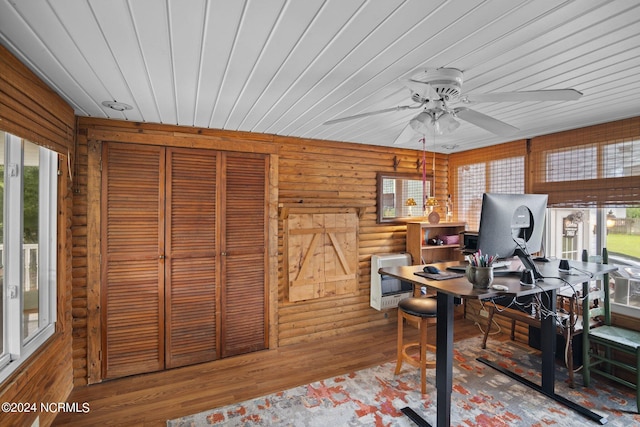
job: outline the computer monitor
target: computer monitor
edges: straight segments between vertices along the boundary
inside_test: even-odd
[[[484,254],[501,258],[519,257],[525,267],[533,271],[535,279],[543,278],[530,255],[541,250],[548,196],[536,194],[519,194],[485,193],[483,197],[480,224],[478,234],[477,248]]]

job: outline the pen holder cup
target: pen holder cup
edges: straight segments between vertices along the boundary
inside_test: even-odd
[[[494,276],[493,267],[484,267],[468,266],[466,269],[466,277],[468,281],[472,283],[474,288],[486,289],[490,286],[493,281]]]

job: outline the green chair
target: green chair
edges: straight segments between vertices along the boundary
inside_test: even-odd
[[[591,375],[595,373],[636,390],[636,410],[640,411],[640,332],[611,324],[609,281],[609,275],[605,274],[603,278],[601,288],[602,300],[594,305],[592,296],[593,292],[589,293],[589,282],[583,283],[583,315],[591,317],[599,317],[602,322],[600,327],[589,329],[589,322],[584,322],[583,347],[583,380],[586,387],[590,385]],[[635,384],[620,376],[620,370],[627,371],[635,375]],[[608,263],[608,255],[607,250],[603,248],[602,263]],[[583,254],[583,261],[587,259],[586,250]]]

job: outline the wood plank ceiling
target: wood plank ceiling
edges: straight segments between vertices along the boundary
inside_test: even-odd
[[[517,134],[502,138],[463,120],[457,131],[428,142],[437,151],[450,153],[639,115],[640,95],[640,3],[636,0],[601,1],[513,0],[426,1],[422,0],[208,0],[86,0],[0,0],[0,41],[72,105],[77,115],[244,131],[390,146],[417,110],[391,112],[332,125],[322,125],[326,120],[413,103],[408,90],[397,80],[425,68],[456,67],[464,72],[463,94],[475,94],[506,91],[573,88],[585,94],[579,101],[477,103],[472,108],[520,128]],[[134,109],[120,112],[103,106],[102,101],[117,101],[131,105]],[[422,148],[416,136],[402,146],[409,148]]]

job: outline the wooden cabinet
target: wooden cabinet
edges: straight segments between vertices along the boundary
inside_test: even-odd
[[[463,260],[463,256],[460,250],[460,242],[447,244],[446,240],[443,244],[429,244],[430,239],[438,238],[445,240],[442,236],[458,236],[460,239],[460,233],[465,231],[465,222],[456,222],[433,224],[426,222],[407,222],[406,248],[407,252],[411,254],[413,265],[427,264],[444,261]]]
[[[266,272],[266,218],[268,157],[258,154],[237,154],[207,150],[114,143],[104,143],[103,157],[102,310],[103,339],[102,346],[103,378],[112,378],[187,365],[266,348],[267,339]]]

